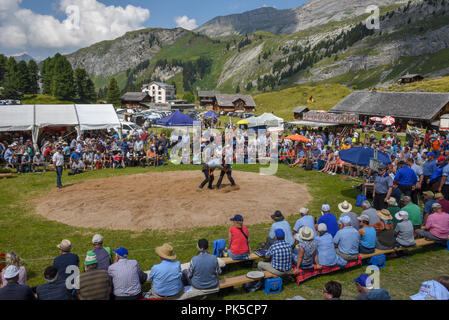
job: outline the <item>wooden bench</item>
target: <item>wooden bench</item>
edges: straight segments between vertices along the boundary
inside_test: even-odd
[[[385,250],[376,249],[374,253],[368,254],[360,254],[362,260],[370,258],[374,256],[378,256],[378,255],[394,253],[400,251],[412,249],[422,247],[433,244],[435,244],[435,241],[430,241],[425,239],[425,238],[421,238],[419,239],[415,239],[415,246],[411,247],[400,247],[395,249]]]
[[[258,279],[254,279],[248,278],[245,273],[245,275],[228,278],[225,278],[219,281],[219,288],[222,289],[238,286],[256,281],[258,281]],[[265,277],[265,279],[278,277],[278,276],[267,271],[264,271]]]
[[[241,260],[231,260],[233,259],[229,257],[221,258],[220,259],[227,265],[239,263],[247,261],[253,261],[263,258],[253,253],[252,252],[249,256],[249,259]]]
[[[0,179],[4,179],[12,177],[12,174],[10,173],[0,173]]]

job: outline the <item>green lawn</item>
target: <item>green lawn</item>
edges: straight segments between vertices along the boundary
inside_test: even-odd
[[[28,104],[74,104],[74,102],[70,101],[66,101],[57,99],[56,97],[49,95],[37,94],[35,95],[26,95],[21,99],[21,103],[25,105]]]
[[[194,229],[174,233],[148,230],[143,232],[121,231],[72,227],[57,222],[49,221],[34,213],[33,199],[44,195],[55,186],[55,174],[51,172],[43,174],[28,174],[0,181],[0,230],[0,252],[15,251],[24,259],[28,274],[28,285],[35,286],[43,283],[43,271],[58,253],[56,246],[63,238],[71,239],[74,247],[73,251],[82,257],[91,247],[90,242],[93,234],[99,232],[105,236],[105,245],[115,248],[122,246],[129,248],[131,259],[137,259],[143,270],[150,270],[159,260],[154,251],[155,247],[167,241],[173,245],[181,263],[188,262],[192,256],[196,254],[196,241],[201,238],[207,238],[211,242],[216,239],[226,238],[229,225]],[[421,282],[446,274],[449,261],[449,251],[430,249],[418,250],[407,258],[388,260],[386,268],[381,271],[381,286],[388,290],[394,299],[406,299],[411,295],[418,292]],[[340,177],[290,168],[280,165],[277,176],[294,182],[307,184],[313,199],[308,206],[314,216],[319,216],[321,203],[329,203],[335,213],[337,204],[346,199],[354,203],[357,192],[351,188],[352,181],[343,181]],[[351,270],[312,279],[298,287],[294,282],[285,284],[282,294],[268,296],[261,292],[249,294],[243,292],[241,288],[236,288],[233,292],[221,297],[214,295],[209,299],[284,299],[298,295],[311,299],[321,299],[323,283],[332,279],[340,281],[343,285],[343,299],[353,299],[357,293],[351,280],[365,270],[364,266]],[[171,165],[161,168],[131,168],[116,171],[108,170],[87,173],[69,178],[66,171],[63,178],[63,184],[72,184],[88,179],[95,179],[121,175],[127,175],[153,171],[199,170],[198,166],[178,166]],[[267,217],[267,222],[250,226],[251,238],[251,247],[255,248],[257,244],[264,241],[267,236],[271,222],[269,217],[273,212],[260,212]],[[254,165],[250,166],[236,165],[234,176],[238,184],[238,170],[257,172],[260,166]],[[242,275],[251,269],[233,265],[225,276]],[[288,220],[292,225],[298,217],[298,212],[283,212],[288,216]],[[241,215],[245,216],[245,211],[242,207]],[[356,207],[355,212],[360,213],[360,209]]]

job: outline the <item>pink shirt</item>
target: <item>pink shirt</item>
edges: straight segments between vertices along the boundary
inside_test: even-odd
[[[24,266],[21,266],[19,269],[19,278],[18,283],[22,285],[26,285],[27,275],[26,270]],[[4,277],[4,273],[6,269],[6,268],[2,270],[1,275],[2,283],[1,287],[7,286],[6,285],[7,283],[5,278]]]
[[[431,233],[433,235],[441,239],[447,239],[449,236],[449,214],[445,213],[433,213],[427,218],[426,227]]]

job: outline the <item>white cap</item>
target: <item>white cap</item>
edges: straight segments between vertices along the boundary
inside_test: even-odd
[[[103,236],[99,234],[95,234],[92,239],[92,243],[95,244],[99,244],[103,243]]]
[[[19,271],[17,267],[13,265],[11,265],[7,267],[4,272],[4,278],[8,280],[9,279],[11,279],[15,277],[19,274]]]
[[[327,204],[323,204],[322,207],[322,211],[325,212],[329,212],[330,210],[330,206]]]
[[[326,232],[327,230],[327,225],[323,223],[320,223],[318,226],[318,232]]]
[[[301,208],[300,210],[300,214],[304,214],[305,215],[309,213],[309,209],[307,208]]]
[[[339,218],[339,221],[343,224],[350,224],[351,222],[351,220],[349,216],[343,216]]]

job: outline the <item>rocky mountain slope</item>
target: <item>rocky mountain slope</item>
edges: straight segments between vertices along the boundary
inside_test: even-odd
[[[284,26],[283,33],[263,31],[263,25],[252,24],[255,32],[242,35],[232,35],[219,39],[179,28],[170,30],[160,29],[147,29],[131,32],[115,40],[102,42],[76,52],[68,56],[74,67],[84,67],[94,78],[98,89],[104,87],[113,75],[118,81],[121,89],[137,90],[142,82],[156,79],[176,84],[178,94],[183,95],[187,75],[189,91],[218,89],[224,92],[246,91],[251,93],[270,91],[305,83],[337,83],[352,87],[365,88],[373,86],[390,85],[399,76],[406,73],[420,73],[427,77],[449,75],[449,0],[413,0],[406,3],[386,0],[381,3],[390,5],[381,9],[380,30],[370,30],[366,28],[365,21],[369,14],[355,15],[363,12],[370,1],[361,0],[356,2],[347,0],[311,0],[307,4],[289,11],[302,13],[302,24]],[[190,65],[188,73],[184,68],[202,57],[211,63],[199,78]],[[256,12],[275,14],[286,11],[264,8]],[[273,20],[270,28],[276,28],[277,21],[288,22],[288,18]]]
[[[223,37],[233,35],[239,35],[260,31],[264,31],[279,34],[292,34],[297,32],[303,30],[332,22],[353,18],[361,15],[365,13],[368,6],[375,4],[370,0],[310,0],[305,4],[292,9],[282,10],[278,10],[274,8],[265,7],[243,13],[217,17],[207,22],[195,30],[196,31],[212,37]],[[406,1],[394,0],[378,0],[374,3],[379,7],[385,7],[394,4],[400,3]]]

